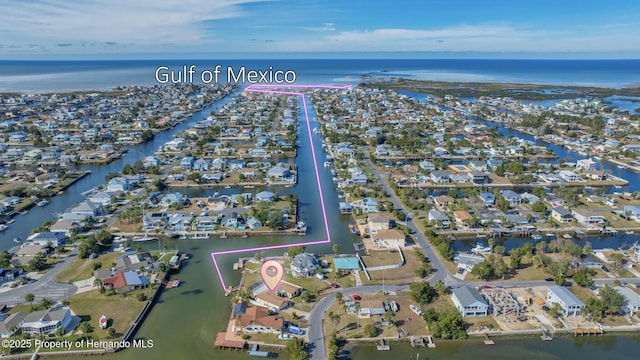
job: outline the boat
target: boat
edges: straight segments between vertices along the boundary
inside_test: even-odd
[[[324,167],[327,168],[328,168],[332,166],[332,163],[328,161],[325,161],[324,163]]]
[[[629,235],[633,235],[634,233],[635,232],[631,230],[627,230],[626,232],[625,230],[625,234]]]
[[[420,316],[424,315],[423,314],[423,310],[417,306],[410,304],[409,307],[411,310],[411,311]]]
[[[533,236],[532,234],[532,239],[536,241],[540,241],[545,239],[546,238],[542,235],[534,234]]]
[[[19,235],[17,238],[16,236],[13,240],[15,243],[19,243],[23,240],[22,239]]]
[[[285,340],[283,341],[289,340],[293,337],[289,334],[283,333],[284,334],[280,334],[278,337],[279,340]]]
[[[223,188],[228,189],[232,188],[231,187],[231,185],[227,185]]]
[[[566,233],[562,235],[563,238],[568,239],[572,239],[572,236],[569,234]]]
[[[8,226],[4,224],[0,224],[0,232],[5,231],[8,227]]]
[[[220,235],[220,238],[224,238],[223,239],[228,237],[226,231],[224,232]]]
[[[47,205],[50,203],[45,199],[43,199],[39,201],[36,204],[37,206],[42,207]]]
[[[399,309],[398,305],[395,301],[391,301],[390,305],[391,307],[391,309],[394,313],[399,311]]]
[[[156,241],[159,239],[152,237],[142,237],[140,238],[135,238],[131,241],[136,242],[145,242],[152,241]]]
[[[108,324],[107,317],[104,315],[102,315],[99,319],[99,327],[102,329],[106,329]]]
[[[172,287],[178,287],[180,284],[180,280],[178,278],[174,278],[173,280]]]
[[[477,242],[475,248],[471,249],[472,253],[477,254],[491,253],[491,247],[487,247],[481,242]]]

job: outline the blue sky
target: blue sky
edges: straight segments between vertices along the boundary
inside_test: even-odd
[[[0,0],[0,58],[38,59],[49,58],[109,58],[264,57],[356,57],[361,54],[395,57],[472,57],[476,55],[486,57],[640,58],[640,0],[619,0],[611,2],[587,0],[425,0],[419,1],[335,0],[185,0],[180,2],[161,0]]]

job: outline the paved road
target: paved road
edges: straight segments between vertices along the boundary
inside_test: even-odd
[[[71,296],[77,291],[77,287],[71,284],[62,284],[55,281],[55,276],[73,259],[77,256],[77,249],[73,249],[71,253],[36,281],[32,283],[8,290],[4,291],[0,294],[0,304],[13,305],[25,303],[25,294],[32,293],[35,297],[34,303],[36,303],[44,297],[54,301],[62,300]]]

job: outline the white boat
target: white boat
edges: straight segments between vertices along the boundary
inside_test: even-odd
[[[566,233],[562,235],[563,238],[568,239],[572,239],[572,236],[570,234],[566,234]]]
[[[332,166],[331,162],[327,161],[324,162],[324,167],[325,167],[327,168]]]
[[[625,231],[625,234],[630,235],[634,234],[635,233],[631,230],[627,230],[629,231]]]
[[[136,242],[142,242],[155,241],[159,239],[152,237],[142,237],[140,238],[135,238],[131,241]]]
[[[40,207],[41,207],[45,206],[50,203],[45,199],[43,199],[39,201],[35,204]]]
[[[475,248],[471,249],[472,253],[476,254],[480,254],[491,253],[491,247],[483,246],[485,245],[481,242],[477,242]]]
[[[399,311],[399,309],[398,305],[395,301],[391,301],[390,305],[393,312],[395,313]]]
[[[0,232],[5,231],[8,227],[8,226],[4,224],[0,224]]]
[[[178,287],[180,284],[180,280],[178,278],[174,278],[173,282],[172,287]]]
[[[412,304],[409,305],[409,306],[411,310],[412,311],[416,314],[420,316],[424,315],[423,314],[423,310],[420,308]]]
[[[102,329],[106,329],[108,324],[107,317],[104,315],[102,315],[99,319],[99,327]]]

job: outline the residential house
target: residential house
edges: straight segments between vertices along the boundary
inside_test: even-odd
[[[68,328],[72,321],[71,310],[67,307],[57,307],[44,310],[35,311],[28,314],[24,319],[20,327],[23,333],[37,336],[42,335],[53,334],[58,328]]]
[[[106,191],[111,192],[126,191],[130,190],[130,184],[128,180],[124,177],[115,177],[108,181],[106,188]]]
[[[144,287],[146,283],[146,278],[143,276],[139,276],[136,271],[121,271],[110,277],[104,279],[103,284],[105,288],[114,290],[117,293],[124,293],[128,292]]]
[[[256,201],[263,202],[271,202],[275,201],[275,195],[273,192],[269,191],[262,191],[258,193],[257,193],[255,197]]]
[[[184,170],[189,170],[193,169],[195,161],[194,157],[190,156],[186,156],[188,157],[183,157],[180,162],[180,168]]]
[[[549,287],[546,300],[547,304],[559,304],[562,310],[562,314],[565,316],[577,316],[585,306],[585,304],[566,288],[561,286],[556,285]]]
[[[438,210],[433,209],[428,212],[428,220],[432,222],[431,223],[435,225],[436,228],[446,228],[450,227],[451,223],[450,219],[449,218],[446,213],[443,212]]]
[[[509,202],[510,206],[514,207],[522,203],[522,197],[518,194],[511,190],[506,189],[508,190],[501,190],[501,195]]]
[[[64,233],[56,232],[41,232],[32,235],[27,239],[35,244],[43,246],[47,246],[49,244],[54,247],[57,247],[66,243],[67,238]]]
[[[600,213],[587,209],[575,209],[571,211],[575,220],[579,223],[586,226],[590,226],[598,224],[604,224],[606,220],[605,216]]]
[[[20,328],[25,319],[28,314],[20,312],[17,312],[10,315],[4,317],[0,323],[0,338],[8,338],[14,335],[16,331]]]
[[[449,174],[443,171],[432,171],[429,176],[432,181],[437,184],[438,183],[450,183],[452,180]]]
[[[80,223],[78,222],[63,220],[58,220],[58,221],[51,226],[50,225],[49,231],[55,233],[59,232],[64,234],[67,236],[71,236],[74,231],[79,229],[80,227]]]
[[[454,218],[457,225],[461,227],[465,227],[469,225],[469,223],[473,220],[473,216],[467,211],[454,211]]]
[[[447,195],[441,195],[434,198],[434,202],[437,206],[444,207],[454,204],[455,200],[455,199]]]
[[[277,313],[291,306],[292,302],[286,297],[282,297],[273,292],[267,291],[262,292],[254,295],[254,299],[257,304]]]
[[[364,300],[360,302],[360,308],[358,314],[357,314],[359,318],[369,318],[374,315],[383,315],[385,312],[385,310],[381,300]]]
[[[298,278],[302,278],[306,277],[313,276],[320,267],[320,263],[314,255],[309,253],[302,253],[295,256],[290,265],[290,268],[294,277]]]
[[[567,209],[563,207],[558,206],[551,209],[551,217],[557,221],[564,224],[567,223],[573,222],[574,220],[572,213]]]
[[[451,297],[452,300],[457,309],[463,317],[468,317],[487,316],[489,312],[489,304],[476,289],[468,286],[461,286],[461,287],[453,289]]]
[[[246,309],[245,313],[240,315],[239,319],[239,327],[241,327],[242,331],[246,333],[280,333],[284,323],[283,318],[278,316],[269,315],[268,310],[266,308],[259,306],[253,306]]]
[[[389,217],[385,214],[379,213],[373,213],[368,216],[368,224],[370,232],[374,233],[380,230],[385,230],[389,229],[390,221]]]
[[[279,180],[284,180],[290,176],[290,169],[286,166],[280,164],[268,170],[267,175],[270,179],[271,178]]]
[[[420,162],[419,161],[419,165],[420,169],[426,170],[430,172],[436,170],[436,165],[429,161],[425,160]]]
[[[210,165],[210,160],[202,158],[198,159],[193,162],[193,170],[202,171],[206,171],[209,169]]]
[[[373,198],[364,198],[362,201],[362,210],[367,213],[376,212],[378,211],[378,204],[379,206],[377,199]]]
[[[493,193],[485,192],[483,192],[478,195],[480,199],[486,207],[490,207],[495,205],[496,199]]]
[[[406,245],[406,238],[403,232],[399,230],[395,229],[390,229],[388,230],[380,230],[376,233],[371,234],[371,239],[375,245],[379,248],[385,248],[390,249],[398,247],[398,246],[403,247]]]
[[[467,271],[471,271],[476,264],[486,261],[484,257],[478,255],[462,253],[454,255],[454,261],[459,269],[463,269]]]
[[[623,306],[623,311],[627,314],[635,314],[640,312],[640,296],[634,291],[625,286],[625,287],[621,286],[617,286],[613,289],[619,293],[626,299],[626,303],[624,307]]]
[[[577,174],[574,172],[567,170],[561,170],[559,171],[558,172],[558,176],[563,180],[569,182],[576,182],[581,181],[581,177]]]

